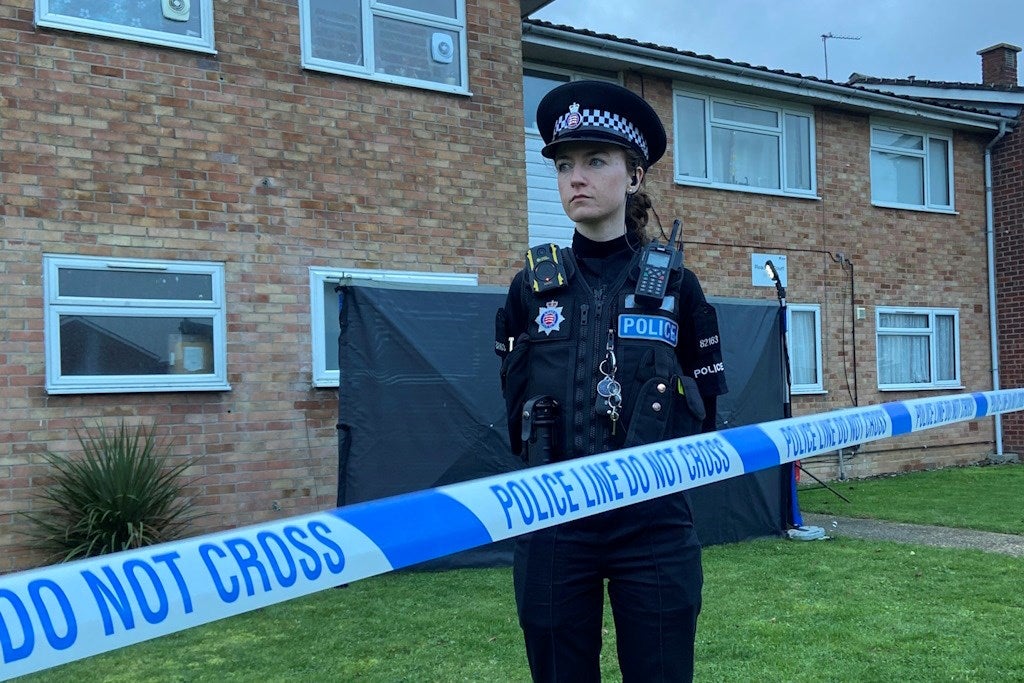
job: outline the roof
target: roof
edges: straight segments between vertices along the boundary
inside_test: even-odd
[[[850,82],[873,87],[883,92],[888,92],[898,96],[909,96],[925,102],[944,104],[977,111],[984,111],[1014,119],[1019,118],[1024,110],[1024,87],[1007,85],[996,85],[932,80],[910,77],[901,79],[891,78],[877,78],[855,73],[850,76]]]
[[[885,78],[868,76],[854,72],[849,78],[847,83],[853,85],[859,84],[876,86],[881,85],[904,86],[922,87],[955,90],[969,90],[982,92],[1005,93],[1024,93],[1024,87],[1018,86],[933,80],[925,79],[918,79],[912,76],[905,78]]]
[[[612,34],[600,33],[585,29],[581,29],[566,25],[552,23],[535,19],[526,19],[523,24],[552,29],[585,36],[589,36],[620,43],[663,52],[670,54],[680,55],[725,65],[732,65],[762,71],[767,73],[784,74],[798,78],[841,85],[833,81],[767,67],[754,65],[744,62],[721,58],[648,42],[616,36]]]
[[[671,78],[684,76],[748,90],[768,90],[796,99],[868,112],[879,111],[902,117],[923,118],[958,127],[988,130],[998,129],[1001,119],[1010,124],[1010,119],[985,110],[955,104],[939,99],[928,101],[921,98],[885,91],[857,83],[838,82],[813,76],[726,59],[656,44],[533,19],[523,21],[524,58],[537,57],[559,63],[570,53],[582,66],[609,67],[656,72]]]

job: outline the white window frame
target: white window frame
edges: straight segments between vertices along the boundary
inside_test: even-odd
[[[876,369],[879,391],[890,391],[943,390],[962,388],[961,379],[960,322],[958,309],[921,307],[877,307],[876,312]],[[880,340],[882,336],[925,336],[929,338],[929,374],[933,381],[925,383],[900,383],[882,384]],[[948,316],[953,318],[954,334],[954,367],[955,377],[950,380],[937,380],[937,371],[936,316]],[[928,315],[928,328],[882,328],[880,317],[884,314]]]
[[[312,381],[313,387],[339,387],[339,370],[328,368],[326,346],[329,336],[333,338],[333,343],[337,344],[340,328],[337,301],[331,302],[330,309],[324,291],[327,284],[345,285],[361,280],[420,286],[463,287],[477,287],[479,277],[475,274],[440,273],[393,270],[359,269],[334,269],[309,267],[311,319]]]
[[[821,308],[819,304],[797,304],[789,303],[787,307],[787,347],[792,377],[796,376],[792,370],[795,345],[792,336],[792,317],[794,312],[803,313],[811,313],[814,319],[815,367],[815,382],[798,384],[794,380],[791,385],[790,390],[792,394],[815,394],[824,393],[822,359]]]
[[[46,368],[45,388],[49,394],[82,394],[136,392],[215,391],[231,390],[227,378],[226,325],[226,304],[223,262],[169,261],[43,254],[44,327]],[[60,315],[108,315],[122,317],[164,317],[170,314],[211,320],[213,336],[213,372],[200,374],[122,375],[61,375]],[[208,275],[211,279],[212,301],[139,299],[128,296],[116,298],[61,295],[59,288],[59,273],[60,269],[198,274]]]
[[[312,14],[308,0],[298,0],[300,27],[301,65],[306,69],[449,93],[470,95],[467,47],[467,24],[465,0],[455,0],[456,14],[454,18],[416,11],[388,4],[379,0],[358,0],[360,14],[362,49],[362,65],[315,57],[313,53],[312,34]],[[404,76],[377,70],[375,64],[376,57],[374,49],[374,19],[379,18],[403,21],[456,33],[458,37],[458,53],[459,83],[453,84]],[[431,59],[431,46],[424,46],[425,59]]]
[[[880,207],[943,213],[955,213],[954,170],[954,153],[952,132],[946,130],[928,129],[880,119],[872,119],[870,129],[870,152],[872,205]],[[896,154],[922,160],[923,166],[922,177],[924,204],[913,204],[876,199],[875,152]],[[941,141],[946,144],[947,164],[946,168],[947,182],[948,204],[938,204],[933,201],[931,185],[931,157],[930,145],[931,141]],[[923,137],[923,149],[919,150],[875,144],[875,130]]]
[[[744,96],[722,91],[694,89],[677,85],[673,89],[673,118],[675,130],[674,169],[674,181],[679,184],[771,195],[817,199],[815,118],[813,108],[793,103],[785,103],[762,98]],[[744,131],[774,136],[778,139],[779,188],[767,188],[741,184],[724,183],[713,180],[712,166],[713,162],[712,133],[713,128]],[[681,157],[678,145],[683,139],[678,127],[685,125],[680,109],[679,97],[702,100],[704,104],[704,150],[705,173],[704,177],[684,174],[681,169]],[[808,138],[809,188],[790,187],[787,175],[787,135],[785,122],[787,114],[808,119]],[[778,115],[779,126],[772,128],[714,119],[712,106],[714,102],[771,111]]]
[[[214,47],[213,0],[187,0],[187,5],[199,14],[200,35],[194,36],[180,34],[169,31],[161,31],[77,15],[59,13],[52,7],[57,4],[54,0],[35,0],[35,24],[39,26],[90,34],[211,54],[217,54]],[[163,6],[157,1],[152,7],[159,9]],[[108,6],[113,0],[103,0]],[[89,0],[96,3],[101,0]],[[163,4],[167,5],[167,0],[163,0]],[[88,8],[81,10],[87,12]]]

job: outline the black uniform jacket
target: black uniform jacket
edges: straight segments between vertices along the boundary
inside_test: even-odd
[[[503,309],[498,309],[495,348],[502,361],[502,386],[506,401],[512,451],[523,455],[522,410],[527,399],[548,395],[557,401],[562,415],[554,459],[566,459],[713,430],[716,397],[727,392],[715,309],[706,300],[697,277],[686,268],[674,272],[660,307],[638,305],[633,295],[639,273],[639,250],[624,237],[608,242],[592,242],[576,232],[572,249],[559,250],[569,280],[563,287],[539,293],[533,290],[526,268],[514,277]],[[621,403],[613,426],[607,398],[598,394],[598,382],[610,375],[621,385]]]

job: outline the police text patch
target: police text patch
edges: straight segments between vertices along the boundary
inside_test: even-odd
[[[621,314],[618,319],[618,337],[625,339],[643,339],[660,341],[675,347],[678,341],[678,324],[670,319],[658,316],[631,314]]]

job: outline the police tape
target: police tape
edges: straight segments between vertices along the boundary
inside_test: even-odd
[[[537,467],[335,509],[144,548],[0,576],[0,680],[23,675],[461,551],[627,505],[863,443],[945,425],[1024,409],[1024,388],[895,402],[780,420],[687,437]]]

